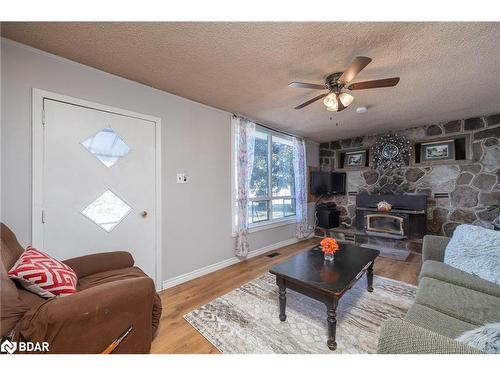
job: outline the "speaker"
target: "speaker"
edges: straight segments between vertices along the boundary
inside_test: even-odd
[[[328,229],[338,227],[339,225],[339,215],[338,211],[334,208],[328,208],[318,207],[316,213],[318,221],[318,225],[319,227]]]

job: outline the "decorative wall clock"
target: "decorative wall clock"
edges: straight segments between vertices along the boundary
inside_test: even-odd
[[[372,147],[373,163],[373,169],[391,169],[400,168],[409,164],[411,149],[410,141],[409,141],[403,136],[391,133],[381,136]]]

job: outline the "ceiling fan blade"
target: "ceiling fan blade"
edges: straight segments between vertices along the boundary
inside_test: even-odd
[[[295,109],[297,110],[305,107],[320,99],[321,99],[328,95],[328,93],[326,93],[319,95],[312,99],[305,102],[294,108]]]
[[[287,86],[294,88],[316,89],[326,89],[324,85],[308,83],[298,82],[292,82]]]
[[[348,86],[347,89],[352,90],[357,90],[377,88],[390,87],[396,86],[398,83],[400,79],[399,77],[394,77],[392,78],[382,79],[362,82],[356,83],[354,83]]]
[[[365,68],[372,60],[372,59],[368,57],[358,56],[353,60],[348,68],[344,71],[342,75],[339,79],[339,82],[346,84],[353,80],[359,72]]]

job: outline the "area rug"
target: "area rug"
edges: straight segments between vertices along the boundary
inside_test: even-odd
[[[324,304],[287,289],[287,320],[283,323],[279,319],[278,289],[273,275],[268,273],[183,316],[187,321],[223,353],[243,354],[248,353],[334,353],[338,354],[349,353],[376,353],[377,343],[382,323],[389,318],[402,318],[415,298],[416,286],[377,276],[373,280],[374,292],[370,293],[366,291],[366,276],[361,279],[340,300],[337,311],[337,351],[330,351],[326,345],[327,337],[326,308]]]

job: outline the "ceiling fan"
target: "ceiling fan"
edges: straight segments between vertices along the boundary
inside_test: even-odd
[[[289,87],[296,88],[316,89],[323,90],[328,90],[328,92],[317,96],[295,107],[296,110],[301,109],[323,98],[323,102],[328,111],[338,112],[343,110],[351,104],[354,97],[350,94],[341,90],[357,90],[388,87],[392,87],[398,84],[400,78],[396,77],[349,84],[357,75],[361,71],[373,60],[367,57],[359,56],[353,60],[348,68],[343,72],[334,73],[327,76],[323,85],[319,84],[296,82],[289,83]]]

